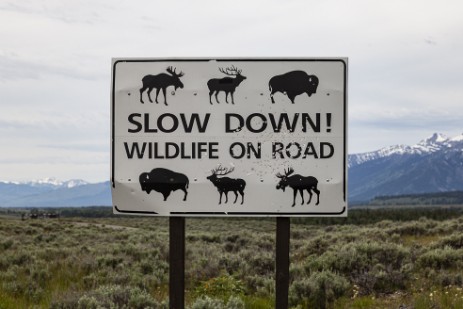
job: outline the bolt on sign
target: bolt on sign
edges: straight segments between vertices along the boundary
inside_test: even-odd
[[[112,59],[112,96],[111,177],[114,214],[166,216],[347,216],[347,58],[320,59],[316,58],[252,59],[248,58],[192,59]]]

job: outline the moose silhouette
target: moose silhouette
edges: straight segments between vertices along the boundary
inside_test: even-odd
[[[166,88],[170,86],[174,86],[175,90],[185,87],[181,81],[180,82],[180,77],[184,76],[184,72],[176,73],[176,68],[172,68],[172,66],[170,66],[165,70],[172,75],[162,73],[155,75],[148,75],[144,76],[142,80],[143,86],[140,90],[140,102],[144,104],[143,97],[143,92],[148,89],[147,93],[150,102],[153,103],[150,94],[153,89],[156,88],[156,96],[155,100],[158,104],[158,96],[161,89],[164,96],[164,103],[167,107],[166,92]]]
[[[172,171],[168,169],[162,168],[154,168],[151,172],[147,173],[143,173],[139,176],[139,180],[141,187],[142,191],[145,191],[149,194],[152,190],[162,193],[165,202],[172,191],[181,190],[184,192],[184,196],[183,201],[186,201],[188,192],[187,191],[189,184],[189,180],[187,176],[183,174]]]
[[[315,177],[311,176],[307,176],[307,177],[297,174],[290,176],[294,171],[292,168],[288,168],[283,175],[279,173],[275,175],[280,179],[280,180],[275,189],[282,189],[284,193],[286,186],[292,187],[293,191],[293,202],[292,207],[294,207],[296,199],[297,192],[301,194],[302,201],[301,205],[305,204],[304,203],[303,191],[306,189],[310,196],[307,204],[311,203],[312,195],[312,191],[317,194],[317,200],[316,205],[320,204],[319,203],[319,198],[320,192],[317,187],[318,181]]]
[[[221,204],[222,196],[224,192],[226,198],[225,203],[229,202],[228,201],[228,192],[232,190],[235,194],[235,199],[234,203],[236,203],[238,196],[238,191],[242,198],[241,205],[244,201],[244,190],[247,183],[242,179],[238,178],[234,179],[227,177],[217,177],[220,176],[224,176],[234,171],[234,167],[228,168],[222,167],[220,164],[216,169],[211,170],[212,174],[206,178],[211,181],[217,189],[220,194],[219,205]]]
[[[213,104],[211,98],[214,92],[217,103],[221,103],[218,100],[218,93],[224,90],[225,94],[226,103],[228,103],[228,93],[231,96],[232,104],[234,104],[234,93],[236,89],[240,84],[240,83],[247,78],[241,74],[242,70],[240,70],[234,66],[224,69],[220,67],[219,71],[229,76],[234,76],[234,78],[230,77],[226,77],[219,79],[218,78],[210,79],[207,83],[208,89],[209,87],[209,92],[210,104]]]
[[[293,104],[296,96],[302,94],[306,92],[309,97],[316,92],[319,82],[318,76],[313,75],[309,75],[303,71],[293,71],[272,77],[269,82],[269,89],[271,93],[270,95],[272,103],[276,103],[275,102],[273,97],[275,93],[280,92],[286,94]]]

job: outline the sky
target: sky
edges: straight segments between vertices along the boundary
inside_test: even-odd
[[[391,0],[386,1],[356,0],[352,1],[336,0],[318,1],[296,0],[281,1],[267,0],[202,1],[38,0],[0,0],[0,181],[19,181],[53,177],[60,179],[82,179],[92,182],[108,181],[110,177],[110,86],[112,58],[143,57],[348,57],[348,149],[349,153],[365,152],[396,144],[414,144],[436,132],[455,137],[463,132],[463,32],[463,1]]]

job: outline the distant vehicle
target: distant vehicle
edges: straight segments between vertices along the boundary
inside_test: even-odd
[[[146,75],[142,80],[143,86],[140,90],[140,102],[144,104],[143,97],[143,92],[148,89],[147,93],[150,102],[153,103],[150,94],[153,89],[156,88],[156,96],[155,100],[158,104],[158,96],[161,89],[163,91],[164,99],[164,103],[167,107],[166,92],[166,88],[173,85],[176,91],[179,88],[183,88],[184,86],[180,79],[180,77],[184,76],[184,72],[176,73],[176,68],[172,68],[172,66],[170,66],[165,70],[172,75],[162,73],[155,75]]]
[[[181,190],[184,192],[184,196],[183,201],[186,201],[188,193],[187,190],[189,186],[189,180],[187,176],[183,174],[172,171],[168,169],[162,168],[154,168],[151,172],[147,173],[143,173],[139,176],[139,180],[142,190],[149,194],[152,191],[160,192],[163,196],[165,202],[172,191]]]
[[[302,176],[297,174],[290,176],[294,171],[292,168],[288,168],[288,170],[285,170],[285,174],[283,175],[279,173],[276,176],[281,179],[277,185],[275,189],[280,189],[284,192],[287,185],[293,189],[293,203],[292,205],[294,208],[296,199],[297,192],[301,194],[302,201],[301,205],[305,204],[304,203],[303,191],[306,189],[310,196],[307,204],[311,203],[312,195],[312,191],[317,194],[317,200],[316,205],[320,204],[319,203],[319,198],[320,192],[317,187],[319,181],[315,177],[311,176]]]
[[[318,76],[312,75],[308,75],[306,72],[297,70],[299,71],[293,71],[280,75],[275,76],[270,79],[269,84],[270,95],[272,103],[276,103],[275,102],[273,97],[275,93],[280,92],[287,95],[290,100],[294,104],[295,97],[306,92],[309,97],[316,92],[319,82]]]

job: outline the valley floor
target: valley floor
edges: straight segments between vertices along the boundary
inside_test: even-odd
[[[305,218],[291,219],[291,262],[290,307],[295,308],[463,308],[463,213],[461,208],[446,209],[426,209],[352,210],[347,219]],[[54,219],[23,219],[13,212],[2,212],[0,218],[0,308],[167,308],[168,290],[168,218],[113,217],[91,218],[77,216]],[[275,219],[230,218],[226,219],[200,219],[186,218],[186,300],[188,308],[274,308],[275,236]]]

